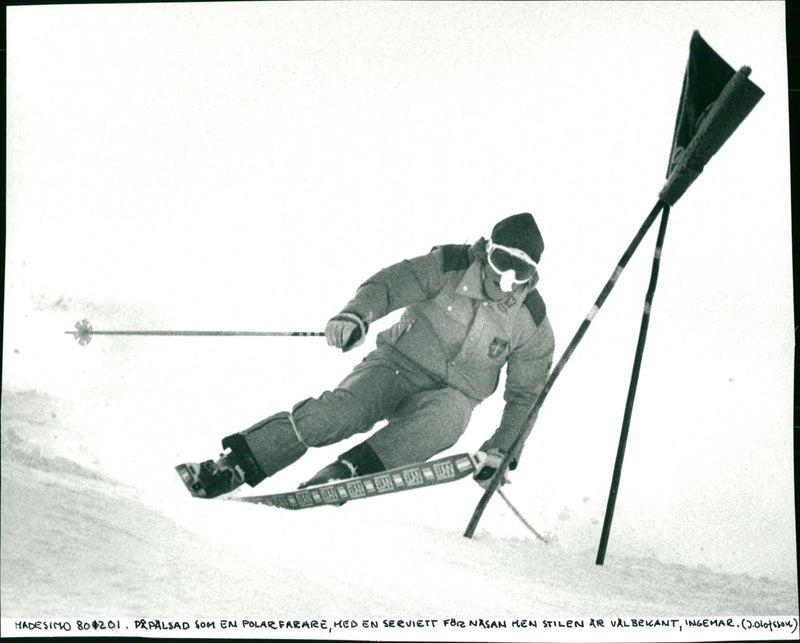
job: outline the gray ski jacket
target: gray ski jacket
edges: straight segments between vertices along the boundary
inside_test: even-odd
[[[533,282],[520,294],[511,294],[503,301],[493,301],[484,294],[482,283],[486,241],[482,239],[472,245],[452,245],[435,247],[430,253],[392,265],[378,272],[362,284],[342,312],[358,315],[367,325],[395,310],[405,308],[400,321],[377,336],[377,347],[397,354],[403,361],[461,392],[478,403],[491,395],[497,388],[503,366],[507,366],[504,396],[505,404],[499,428],[481,448],[496,448],[507,453],[518,434],[525,429],[524,420],[544,385],[553,361],[554,337],[544,303]]]

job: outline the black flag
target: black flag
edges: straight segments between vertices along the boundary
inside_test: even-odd
[[[696,30],[691,37],[689,58],[684,78],[667,173],[667,181],[659,195],[659,199],[673,206],[702,171],[705,165],[746,117],[765,93],[748,79],[751,69],[743,66],[737,73],[704,41]]]

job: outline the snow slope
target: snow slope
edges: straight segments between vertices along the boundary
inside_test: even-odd
[[[2,502],[2,615],[6,630],[21,619],[114,618],[162,620],[227,619],[239,621],[327,619],[328,624],[338,620],[391,619],[438,622],[424,629],[426,638],[447,638],[464,634],[458,627],[443,628],[445,619],[507,624],[524,619],[535,621],[598,618],[708,617],[797,614],[796,586],[789,582],[712,572],[708,569],[609,555],[605,567],[595,567],[592,551],[568,552],[557,543],[545,546],[526,534],[497,499],[487,512],[486,524],[501,525],[500,533],[519,528],[519,535],[500,535],[482,527],[471,541],[461,535],[480,490],[468,480],[414,492],[298,512],[234,503],[190,499],[175,476],[161,489],[152,485],[153,471],[144,471],[142,480],[124,479],[56,454],[58,440],[41,441],[42,436],[58,433],[59,400],[35,391],[3,394]],[[486,629],[480,636],[531,636],[531,631]],[[359,625],[359,629],[328,634],[360,638],[377,636]],[[574,528],[574,517],[555,524],[554,534]],[[648,636],[675,636],[675,631],[653,629]],[[392,637],[394,631],[383,628],[379,636]]]

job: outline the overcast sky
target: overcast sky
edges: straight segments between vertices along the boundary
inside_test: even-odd
[[[794,552],[791,475],[791,417],[793,349],[788,139],[783,2],[549,3],[276,3],[17,6],[8,9],[8,127],[5,386],[31,385],[49,371],[48,385],[59,385],[47,365],[76,359],[62,333],[90,309],[94,327],[253,330],[321,330],[365,278],[386,264],[427,252],[433,245],[477,240],[505,215],[532,211],[545,237],[541,285],[561,354],[662,188],[691,34],[695,28],[734,69],[747,64],[765,97],[672,211],[635,411],[616,529],[640,530],[643,514],[671,529],[719,525],[743,542],[771,528],[767,553],[754,551],[765,567],[780,565]],[[655,238],[652,230],[551,394],[518,475],[538,495],[561,490],[605,500]],[[373,344],[342,357],[321,344],[249,340],[252,360],[279,366],[282,380],[263,416],[336,384]],[[31,309],[60,305],[68,326],[47,328],[48,338],[32,335]],[[475,437],[492,431],[502,409],[498,394],[475,413]],[[205,364],[248,380],[248,359],[214,365],[211,354]],[[127,360],[155,359],[151,344],[123,344],[139,352]],[[666,536],[664,548],[681,548]]]

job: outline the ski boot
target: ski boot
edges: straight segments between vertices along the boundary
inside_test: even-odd
[[[299,485],[297,489],[304,489],[309,487],[352,478],[357,475],[355,466],[348,461],[339,459],[328,465],[315,474],[313,477]]]
[[[232,491],[244,483],[245,479],[244,471],[231,452],[221,454],[220,458],[216,461],[208,460],[201,463],[186,463],[180,464],[175,467],[192,496],[200,498],[214,498]]]

